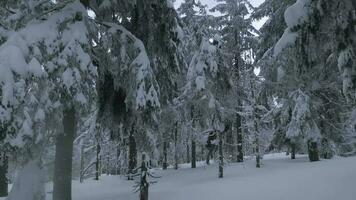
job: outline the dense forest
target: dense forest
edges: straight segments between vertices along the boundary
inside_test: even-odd
[[[53,181],[53,200],[72,200],[72,180],[83,182],[89,179],[100,181],[103,174],[124,176],[127,181],[140,179],[136,186],[142,200],[148,200],[148,185],[161,180],[150,169],[179,169],[181,164],[188,163],[191,168],[196,168],[199,162],[216,165],[216,178],[223,178],[227,163],[244,162],[246,158],[253,158],[255,167],[263,169],[263,156],[270,153],[285,152],[294,160],[298,154],[304,154],[312,162],[339,156],[348,157],[356,154],[356,2],[352,0],[266,0],[256,8],[249,0],[216,0],[215,5],[210,7],[197,0],[183,0],[179,5],[171,0],[0,0],[0,198],[7,196],[7,200],[46,200],[45,184]],[[262,19],[268,19],[261,28],[256,28],[253,23]],[[8,194],[10,182],[13,187]]]

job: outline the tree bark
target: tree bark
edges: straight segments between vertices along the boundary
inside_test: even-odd
[[[256,168],[260,168],[261,165],[260,164],[261,156],[260,155],[259,140],[260,139],[256,138]]]
[[[296,150],[296,145],[293,141],[291,144],[291,159],[295,159],[296,157],[295,158]]]
[[[83,183],[84,179],[84,149],[83,140],[81,140],[80,145],[80,183]]]
[[[8,194],[8,181],[7,177],[8,167],[8,158],[5,151],[1,152],[0,153],[0,197],[6,197]]]
[[[101,158],[100,157],[101,147],[99,141],[97,141],[96,150],[96,155],[95,170],[95,180],[99,180],[100,172],[100,162]]]
[[[168,168],[167,157],[167,147],[168,149],[167,145],[168,146],[166,141],[164,141],[163,144],[163,162],[162,166],[163,170],[166,170]]]
[[[174,140],[175,150],[174,154],[175,164],[174,169],[176,169],[177,171],[178,167],[178,148],[177,144],[178,136],[178,122],[176,122],[175,129]]]
[[[222,178],[223,178],[223,167],[224,163],[223,150],[223,137],[222,133],[218,133],[219,137],[219,148],[218,146],[219,150],[219,176],[217,177]]]
[[[128,176],[128,180],[132,180],[133,178],[130,176],[133,174],[133,170],[136,168],[137,164],[137,155],[136,142],[133,133],[133,129],[129,137],[129,163]]]
[[[238,114],[236,114],[236,121],[237,137],[237,162],[243,162],[243,141],[241,125],[241,116]]]
[[[190,152],[189,139],[187,139],[186,144],[187,152],[186,150],[187,163],[190,163],[190,155],[191,157]]]
[[[194,139],[192,139],[191,142],[191,154],[192,152],[191,159],[191,168],[196,168],[196,143]]]
[[[146,165],[146,159],[144,154],[142,155],[141,172],[140,189],[140,200],[148,200],[148,197],[149,183],[147,179],[148,179],[148,169]]]
[[[71,200],[71,192],[72,170],[73,143],[76,130],[76,111],[73,107],[63,111],[63,123],[64,133],[59,135],[56,140],[55,166],[54,172],[53,193],[53,200]]]

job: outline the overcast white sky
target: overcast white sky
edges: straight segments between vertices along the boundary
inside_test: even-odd
[[[217,4],[215,0],[200,0],[202,3],[208,5],[209,9],[210,8],[216,5]],[[266,20],[265,18],[259,21],[257,21],[253,23],[255,27],[255,28],[259,29],[264,23]],[[250,0],[251,4],[256,7],[258,6],[266,0]],[[175,5],[177,7],[179,7],[180,3],[184,0],[176,0]]]

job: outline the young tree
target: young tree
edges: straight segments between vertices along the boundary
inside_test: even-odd
[[[224,59],[227,64],[230,65],[233,72],[235,96],[236,100],[235,104],[236,106],[236,118],[235,122],[237,145],[237,162],[243,162],[243,147],[242,122],[242,118],[239,114],[243,104],[243,91],[241,83],[243,78],[241,75],[242,71],[246,69],[246,65],[253,60],[254,55],[250,52],[255,48],[256,40],[254,34],[258,32],[252,25],[252,18],[248,17],[249,13],[249,9],[253,9],[253,6],[246,0],[218,0],[219,4],[210,10],[212,11],[221,13],[221,15],[216,18],[216,22],[219,26],[218,30],[222,33],[222,39],[224,43],[224,51],[228,53]]]

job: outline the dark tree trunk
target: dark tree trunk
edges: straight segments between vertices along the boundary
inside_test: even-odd
[[[178,169],[178,148],[177,144],[178,136],[178,122],[176,122],[175,129],[174,139],[175,151],[174,156],[175,162],[174,169]]]
[[[76,131],[76,113],[74,108],[63,110],[63,123],[64,133],[59,135],[56,140],[55,166],[54,172],[53,191],[53,200],[71,200],[71,192],[72,170],[72,166],[73,144],[74,138]]]
[[[223,168],[224,164],[223,149],[223,137],[222,133],[218,133],[219,137],[219,148],[218,146],[219,150],[219,176],[217,177],[222,178],[223,178]]]
[[[99,180],[100,172],[100,162],[101,158],[100,157],[101,147],[99,141],[97,141],[96,150],[96,155],[95,170],[95,180]]]
[[[261,158],[260,154],[259,141],[260,140],[256,139],[256,168],[260,168],[261,164],[260,163]]]
[[[213,150],[212,148],[208,148],[208,150],[206,160],[206,164],[209,165],[210,165],[210,158],[212,158]]]
[[[168,168],[167,157],[167,151],[168,147],[166,146],[168,146],[166,141],[164,141],[163,144],[163,162],[162,166],[163,170],[166,170]]]
[[[1,152],[0,153],[0,197],[6,197],[8,194],[8,181],[7,177],[8,167],[8,158],[5,151]]]
[[[196,168],[196,143],[194,139],[192,139],[191,142],[191,154],[192,152],[191,159],[191,168]]]
[[[318,161],[319,161],[319,155],[317,143],[318,142],[310,141],[308,143],[308,151],[309,159],[311,162]]]
[[[238,114],[236,114],[236,121],[237,137],[237,162],[243,162],[243,141],[241,125],[241,116]]]
[[[186,150],[187,163],[190,163],[190,155],[191,157],[190,152],[189,140],[187,138],[186,144],[187,152]]]
[[[140,189],[140,200],[148,200],[148,197],[149,183],[147,179],[148,173],[148,169],[146,165],[146,159],[144,154],[142,155],[141,172]]]
[[[81,141],[80,154],[80,183],[83,183],[84,179],[84,148],[83,141]]]
[[[291,159],[295,159],[296,157],[295,158],[296,150],[296,145],[293,141],[290,145],[291,151]]]
[[[129,139],[129,163],[128,176],[128,180],[133,180],[132,175],[134,172],[132,171],[136,168],[137,164],[137,154],[136,143],[135,138],[132,131],[130,134]]]

